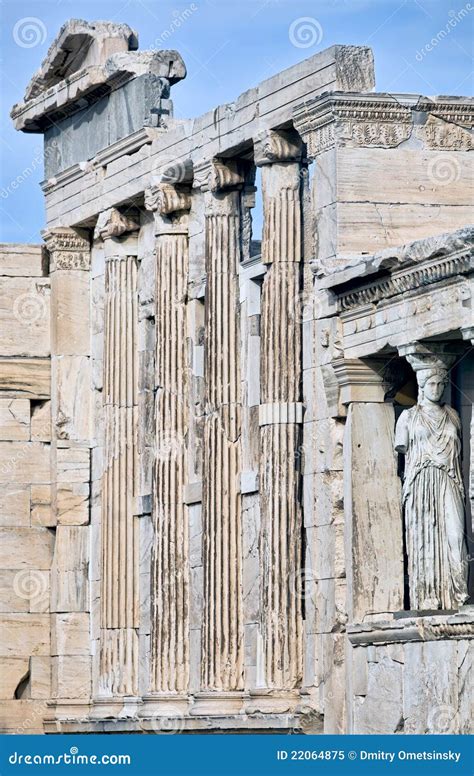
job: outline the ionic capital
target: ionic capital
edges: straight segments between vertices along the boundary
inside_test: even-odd
[[[219,160],[204,160],[194,165],[194,173],[193,188],[199,188],[204,192],[209,191],[215,193],[221,190],[230,189],[240,187],[244,184],[244,177],[240,172],[238,168],[237,162],[233,161],[224,162]]]
[[[119,237],[126,233],[137,231],[139,229],[139,225],[134,219],[124,216],[115,208],[111,208],[100,213],[94,232],[94,238],[105,240]]]
[[[254,160],[256,167],[279,162],[301,161],[303,144],[300,139],[291,136],[287,133],[283,131],[264,130],[257,135],[254,141]]]
[[[168,183],[162,183],[145,190],[145,208],[161,215],[169,215],[175,212],[184,211],[189,211],[191,207],[191,197],[188,191],[178,189],[175,185]]]

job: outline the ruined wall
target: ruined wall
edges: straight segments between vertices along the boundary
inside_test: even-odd
[[[0,728],[3,733],[42,733],[42,722],[46,712],[46,702],[51,696],[51,674],[52,652],[50,620],[51,574],[54,553],[56,521],[51,511],[51,486],[50,317],[50,281],[46,254],[40,245],[0,245],[0,581],[0,698]]]

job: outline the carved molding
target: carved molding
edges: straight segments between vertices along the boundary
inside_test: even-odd
[[[287,133],[270,130],[264,130],[258,134],[254,141],[254,161],[257,166],[278,162],[299,161],[302,156],[302,144],[301,140],[290,137]]]
[[[412,131],[412,111],[395,101],[378,97],[362,99],[340,95],[335,95],[330,97],[314,99],[296,108],[293,115],[295,127],[306,142],[309,156],[313,156],[335,145],[336,137],[339,136],[345,140],[351,140],[357,145],[389,148],[397,146],[409,138]]]
[[[417,641],[431,641],[441,639],[469,639],[474,638],[474,622],[471,614],[461,614],[448,616],[444,615],[418,618],[401,618],[383,622],[348,626],[347,628],[349,640],[354,646],[362,645],[366,646],[379,643],[403,643]]]
[[[90,267],[90,247],[89,240],[79,232],[70,228],[54,227],[41,233],[52,260],[52,269],[79,270],[88,270]]]
[[[392,273],[390,277],[382,278],[360,288],[342,293],[337,296],[338,310],[342,312],[355,308],[375,303],[426,286],[469,271],[474,268],[474,256],[471,250],[465,250],[411,269],[405,269]]]
[[[473,147],[472,135],[468,130],[474,123],[474,109],[472,101],[467,100],[442,103],[423,100],[401,103],[385,94],[356,97],[352,95],[335,94],[320,98],[314,98],[294,109],[293,118],[295,127],[305,140],[311,158],[334,145],[339,140],[364,147],[392,148],[409,139],[414,128],[413,113],[420,115],[428,114],[426,124],[415,125],[415,132],[430,148],[442,150],[467,150]]]
[[[121,214],[116,208],[111,208],[100,213],[94,232],[94,238],[104,240],[122,236],[124,233],[136,231],[140,228],[138,223],[134,220]]]
[[[175,212],[182,211],[189,211],[191,207],[191,197],[189,192],[177,189],[174,185],[167,183],[162,183],[145,190],[145,209],[152,211],[157,212],[161,215],[169,215]]]
[[[217,160],[204,160],[194,165],[194,174],[193,187],[206,191],[216,192],[220,190],[227,189],[243,185],[244,181],[244,177],[240,174],[236,161],[231,161],[225,162]]]
[[[384,402],[385,396],[390,387],[389,383],[385,379],[385,371],[387,362],[383,360],[370,360],[370,364],[360,359],[337,358],[331,363],[340,388],[340,398],[341,404],[348,404],[355,401],[368,402]]]

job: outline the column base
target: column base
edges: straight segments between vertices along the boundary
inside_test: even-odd
[[[152,716],[165,716],[182,715],[187,712],[190,702],[189,696],[185,693],[154,693],[144,696],[139,715],[142,719]]]
[[[136,718],[142,703],[141,698],[133,696],[117,696],[113,697],[99,697],[94,699],[89,716],[90,720],[99,720],[111,718],[117,718],[121,719],[128,718]]]
[[[261,713],[268,714],[275,714],[290,713],[294,712],[301,702],[301,695],[299,690],[262,689],[250,691],[248,700],[245,706],[245,712],[249,714]]]
[[[244,701],[247,696],[245,692],[239,691],[207,691],[194,694],[194,702],[189,712],[191,716],[220,716],[229,714],[233,715],[242,713],[244,705]]]

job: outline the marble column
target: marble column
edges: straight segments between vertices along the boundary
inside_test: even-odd
[[[55,226],[43,233],[50,260],[51,296],[51,436],[49,431],[48,406],[44,407],[41,438],[51,439],[52,478],[50,495],[48,485],[43,487],[43,498],[51,497],[51,524],[56,526],[54,552],[51,574],[51,636],[52,646],[51,677],[55,716],[59,719],[86,716],[89,707],[91,694],[91,649],[88,637],[90,621],[90,594],[88,572],[90,557],[89,534],[90,502],[90,449],[92,445],[91,415],[90,246],[89,234],[84,230]],[[70,634],[81,634],[72,639]]]
[[[340,403],[348,407],[344,443],[344,502],[347,591],[346,609],[349,622],[363,622],[366,616],[388,614],[403,609],[403,549],[400,481],[397,475],[396,457],[393,451],[395,417],[392,403],[384,401],[390,386],[384,382],[384,362],[376,360],[369,362],[358,359],[339,359],[332,362],[340,387]],[[369,477],[371,485],[370,493],[366,490]],[[368,433],[368,429],[374,429],[374,434]]]
[[[134,221],[123,216],[115,208],[101,213],[94,233],[104,241],[105,261],[105,302],[103,374],[103,404],[105,431],[102,488],[101,551],[101,607],[99,696],[96,702],[113,703],[118,713],[124,713],[128,705],[134,707],[133,699],[138,693],[138,637],[139,615],[138,554],[138,525],[135,515],[135,501],[138,490],[137,424],[138,418],[138,351],[137,344],[138,314],[136,241],[125,236],[139,228]]]
[[[206,411],[203,444],[203,533],[204,601],[201,691],[197,696],[192,714],[236,712],[240,707],[243,682],[242,562],[241,517],[241,498],[239,490],[239,475],[241,468],[241,416],[239,283],[238,278],[241,251],[240,232],[240,188],[243,180],[235,164],[214,162],[196,166],[194,184],[205,192],[206,265],[205,334],[205,359],[204,374]]]
[[[188,212],[191,205],[191,198],[185,190],[163,183],[146,192],[145,204],[155,215],[156,255],[157,264],[155,301],[156,337],[155,382],[156,392],[155,415],[156,440],[153,477],[153,500],[152,513],[154,530],[151,577],[151,693],[145,699],[144,712],[151,710],[158,715],[187,708],[189,677],[189,549],[188,512],[184,500],[186,476],[186,448],[188,424],[187,392],[188,388],[187,363],[187,323],[186,306],[188,275]]]
[[[262,262],[268,267],[263,282],[261,301],[260,406],[259,411],[260,445],[261,583],[261,620],[263,676],[265,689],[270,690],[268,697],[269,708],[275,711],[285,711],[292,708],[298,697],[302,678],[302,654],[303,628],[300,580],[303,565],[302,546],[302,510],[300,500],[300,473],[298,469],[298,455],[303,417],[301,386],[301,324],[295,312],[300,302],[300,280],[302,252],[300,142],[283,133],[269,132],[255,142],[255,164],[262,167],[264,226],[262,246]],[[263,708],[264,701],[260,699],[254,708]]]

